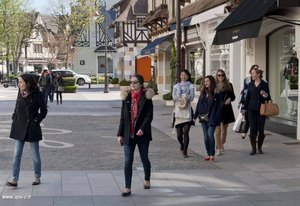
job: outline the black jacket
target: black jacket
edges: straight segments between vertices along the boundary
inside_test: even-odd
[[[153,118],[153,106],[152,97],[154,96],[154,92],[153,90],[148,88],[142,94],[139,101],[138,106],[137,118],[135,127],[134,136],[134,141],[139,142],[147,141],[151,141],[152,139],[151,123]],[[117,136],[119,136],[123,137],[124,143],[124,144],[128,145],[131,137],[130,131],[131,113],[131,92],[126,90],[121,92],[122,100],[122,106],[120,120],[119,128]],[[144,134],[141,136],[136,136],[136,132],[137,133],[140,128],[142,130]]]
[[[208,126],[216,126],[220,125],[221,119],[221,98],[220,94],[214,94],[214,96],[211,101],[208,99],[206,94],[203,94],[199,96],[198,102],[195,111],[194,119],[198,118],[200,114],[208,114],[209,118]]]
[[[24,99],[19,91],[14,112],[12,116],[12,123],[10,135],[10,138],[23,141],[34,142],[42,140],[42,133],[40,125],[41,121],[46,117],[47,113],[47,109],[46,105],[44,101],[43,95],[39,90],[35,90]]]
[[[260,84],[256,87],[254,83],[254,81],[252,81],[249,83],[247,93],[245,102],[244,109],[254,111],[259,111],[260,109],[260,105],[266,101],[272,100],[271,99],[269,88],[269,86],[267,82],[263,80],[261,80]],[[265,99],[261,94],[260,95],[261,90],[265,91],[268,95]]]
[[[221,102],[222,100],[221,106],[222,104],[221,111],[221,120],[224,124],[228,124],[236,121],[235,120],[231,102],[229,105],[225,105],[225,101],[229,98],[233,101],[235,100],[235,96],[233,87],[231,83],[230,84],[231,90],[229,91],[223,91],[220,93],[221,97]]]

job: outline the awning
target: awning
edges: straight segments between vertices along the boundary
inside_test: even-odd
[[[102,45],[98,47],[94,52],[98,53],[101,52],[99,53],[104,53],[105,51],[105,45]],[[117,52],[115,48],[113,46],[107,45],[107,51],[108,53],[112,53]]]
[[[141,55],[147,55],[153,53],[155,53],[155,48],[160,44],[161,44],[166,41],[171,41],[171,38],[172,40],[174,34],[170,34],[156,39],[154,40],[144,48],[141,51]]]
[[[216,34],[213,41],[213,45],[227,44],[248,38],[254,38],[258,37],[261,26],[263,19],[269,11],[277,8],[277,0],[245,0],[216,28]]]
[[[190,24],[192,17],[191,17],[181,20],[181,27],[185,28],[183,27],[189,27],[190,25]],[[169,26],[169,30],[171,31],[176,30],[176,23],[171,24]]]

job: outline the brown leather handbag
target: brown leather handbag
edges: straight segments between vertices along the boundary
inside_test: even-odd
[[[271,101],[266,101],[265,103],[261,104],[260,109],[260,115],[270,117],[274,116],[279,115],[279,109],[278,104],[274,103]]]

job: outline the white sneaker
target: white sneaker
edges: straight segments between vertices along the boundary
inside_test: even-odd
[[[216,154],[216,156],[218,156],[222,155],[222,154],[221,150],[218,150]]]

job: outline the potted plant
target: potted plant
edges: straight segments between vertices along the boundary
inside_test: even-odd
[[[112,83],[113,87],[118,87],[119,85],[119,79],[117,78],[112,78],[111,81],[111,85]]]
[[[131,89],[130,88],[130,81],[128,80],[124,79],[120,81],[119,84],[121,90]]]
[[[165,100],[166,104],[166,106],[174,106],[174,102],[172,96],[173,95],[169,92],[170,93],[167,93],[162,96],[163,100]]]

